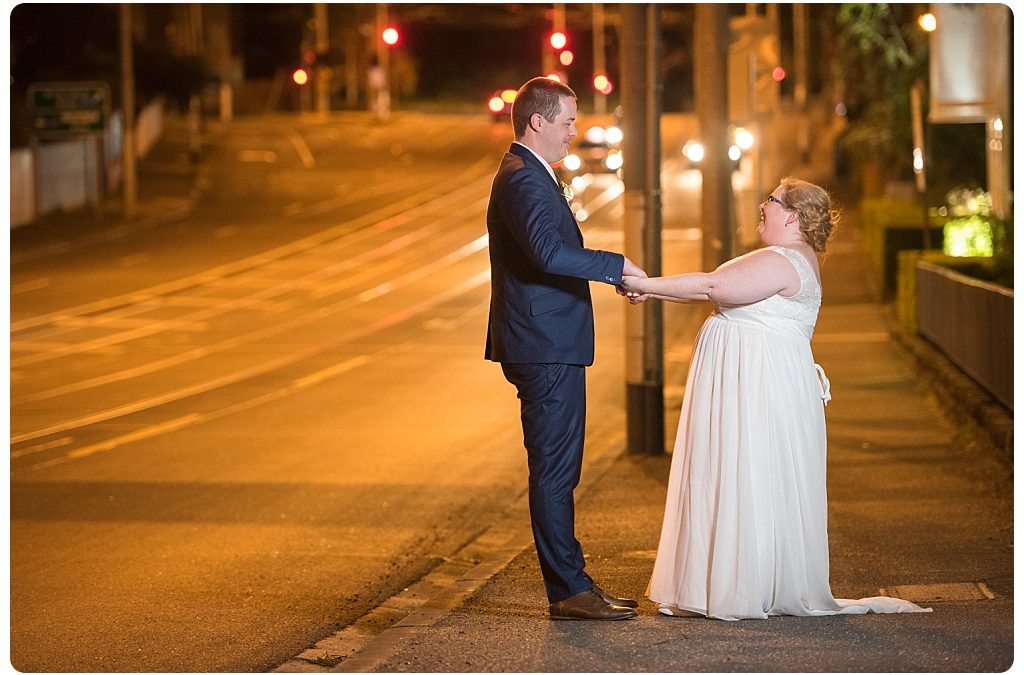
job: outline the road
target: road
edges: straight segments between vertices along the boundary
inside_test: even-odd
[[[509,127],[472,117],[396,114],[384,125],[354,114],[244,119],[211,129],[193,196],[167,202],[167,216],[125,224],[77,217],[60,226],[11,234],[11,659],[21,671],[250,671],[271,669],[401,591],[486,529],[526,488],[526,471],[515,395],[496,366],[482,359],[489,287],[484,211],[493,170],[510,139]],[[665,273],[697,267],[700,248],[697,172],[685,170],[675,154],[694,121],[672,116],[665,121]],[[590,374],[591,425],[624,425],[623,322],[628,306],[607,286],[594,285],[599,354]],[[603,177],[580,194],[589,215],[582,227],[590,247],[622,250],[620,182]],[[187,155],[170,153],[143,166],[149,172],[190,174]],[[681,310],[666,310],[669,332],[682,322]]]

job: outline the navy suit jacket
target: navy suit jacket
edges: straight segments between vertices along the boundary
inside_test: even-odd
[[[618,285],[621,281],[624,259],[622,254],[584,248],[582,234],[565,197],[540,160],[524,146],[514,143],[503,157],[493,182],[487,213],[491,270],[491,298],[485,359],[506,363],[554,363],[590,365],[594,358],[594,321],[589,280]]]

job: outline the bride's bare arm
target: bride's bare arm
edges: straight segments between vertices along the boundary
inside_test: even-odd
[[[644,278],[624,276],[622,286],[625,292],[647,294],[659,299],[680,302],[712,301],[720,304],[733,305],[750,304],[779,293],[788,296],[799,292],[800,282],[799,276],[792,264],[781,255],[770,250],[762,249],[728,261],[711,273],[689,273],[665,277]]]

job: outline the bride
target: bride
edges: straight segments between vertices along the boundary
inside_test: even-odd
[[[822,297],[818,260],[838,219],[827,192],[815,185],[787,177],[761,205],[758,233],[766,247],[733,259],[712,272],[653,278],[624,277],[622,287],[634,303],[651,298],[681,302],[710,301],[716,307],[698,335],[688,376],[671,467],[665,513],[653,574],[646,593],[664,615],[698,615],[727,620],[785,615],[808,616],[929,611],[907,601],[886,597],[845,600],[834,599],[830,590],[827,530],[825,405],[830,399],[828,380],[813,358],[810,343]]]

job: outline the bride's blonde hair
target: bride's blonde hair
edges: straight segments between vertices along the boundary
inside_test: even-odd
[[[797,214],[800,224],[800,230],[806,241],[816,252],[823,253],[826,249],[826,243],[838,224],[840,217],[839,211],[833,209],[831,199],[827,191],[817,185],[798,179],[786,177],[779,183],[782,188],[782,200],[786,209]]]

